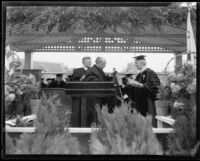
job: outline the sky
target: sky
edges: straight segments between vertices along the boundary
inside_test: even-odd
[[[165,68],[169,60],[174,57],[174,53],[101,53],[85,53],[67,52],[69,53],[63,52],[51,52],[53,53],[47,52],[37,52],[33,53],[33,59],[34,61],[55,62],[62,63],[69,68],[77,68],[82,67],[82,58],[85,56],[90,56],[92,59],[92,64],[94,64],[96,56],[100,56],[106,58],[107,62],[106,66],[104,69],[105,72],[112,72],[113,68],[115,68],[120,72],[125,70],[127,66],[128,63],[134,62],[134,60],[132,57],[140,55],[146,55],[147,65],[150,68],[156,72],[162,72]],[[173,61],[169,64],[168,68],[169,72],[174,70],[174,61]],[[24,59],[24,53],[22,52],[17,52],[17,55],[22,59]]]

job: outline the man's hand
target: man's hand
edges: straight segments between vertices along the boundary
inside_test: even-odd
[[[85,77],[85,75],[83,75],[80,79],[81,82]]]

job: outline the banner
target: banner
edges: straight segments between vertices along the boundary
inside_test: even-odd
[[[187,9],[189,9],[187,19],[187,53],[190,54],[191,61],[194,62],[194,58],[195,54],[193,53],[196,53],[196,47],[194,37],[193,31],[191,23],[190,10],[190,8]]]

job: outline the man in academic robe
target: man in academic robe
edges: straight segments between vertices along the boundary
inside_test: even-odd
[[[149,68],[146,67],[146,63],[145,56],[143,55],[141,55],[133,58],[135,58],[135,64],[138,70],[139,69],[140,71],[138,75],[137,75],[135,80],[129,80],[128,86],[131,88],[132,92],[131,98],[132,96],[134,103],[135,101],[135,106],[136,110],[144,116],[145,116],[148,114],[152,116],[152,126],[155,127],[156,127],[156,118],[155,120],[156,111],[155,102],[158,91],[158,87],[160,86],[160,81],[157,75],[154,71]]]
[[[101,57],[97,57],[95,61],[95,63],[92,67],[88,69],[85,75],[84,81],[106,81],[107,78],[103,70],[104,67],[105,69],[106,63],[106,59],[105,59]]]
[[[105,68],[106,64],[106,59],[101,57],[97,57],[95,61],[95,63],[92,67],[87,70],[84,81],[106,81],[107,79],[107,78],[103,70]],[[101,106],[102,104],[102,99],[100,98],[96,98],[92,97],[94,98],[87,98],[87,117],[86,123],[87,121],[87,127],[91,127],[90,126],[93,122],[97,122],[97,114],[95,109],[95,105],[98,104]]]
[[[74,69],[72,77],[72,79],[70,80],[75,81],[82,81],[85,77],[85,76],[87,69],[91,67],[91,62],[92,64],[91,57],[84,57],[82,60],[83,67],[81,68]]]
[[[44,83],[44,78],[41,78],[41,88],[47,88],[48,86],[48,85]]]
[[[49,88],[65,88],[66,84],[62,79],[63,78],[63,74],[56,74],[56,80],[55,81],[50,83],[49,86]]]
[[[72,104],[73,108],[72,109],[71,126],[74,127],[80,127],[85,125],[82,125],[81,120],[82,119],[81,116],[81,110],[82,112],[81,106],[81,102],[86,98],[80,97],[72,97]],[[87,73],[88,68],[92,67],[91,66],[92,60],[91,62],[91,57],[83,57],[82,60],[83,67],[75,69],[74,69],[73,73],[71,77],[71,81],[73,82],[74,81],[83,81],[83,80],[85,77],[86,71]]]
[[[47,80],[47,86],[49,89],[49,86],[52,82],[53,80],[49,78],[45,79]]]

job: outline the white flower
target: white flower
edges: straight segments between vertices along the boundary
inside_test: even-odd
[[[5,95],[6,97],[9,93],[9,88],[11,88],[7,85],[5,85]]]
[[[178,93],[180,89],[180,86],[175,84],[176,83],[171,83],[170,87],[171,87],[173,93]]]
[[[184,75],[182,74],[178,74],[177,78],[179,81],[183,79],[184,77]]]
[[[191,61],[186,61],[185,65],[187,66],[191,65],[189,66],[193,66],[195,64]]]
[[[196,79],[194,79],[192,83],[188,85],[187,90],[190,94],[195,94],[196,92]]]
[[[175,108],[184,108],[184,104],[181,102],[179,102],[175,101],[173,105]]]
[[[9,75],[12,75],[14,72],[15,71],[11,69],[9,72]]]
[[[176,83],[171,83],[170,88],[174,88],[175,84]]]
[[[8,100],[13,101],[14,101],[15,97],[15,94],[12,94],[12,93],[8,95]]]

